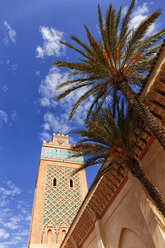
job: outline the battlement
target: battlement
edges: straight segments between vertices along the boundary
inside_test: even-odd
[[[69,143],[69,139],[68,135],[64,135],[60,132],[57,134],[53,133],[52,140],[49,142],[43,141],[42,149],[41,152],[41,156],[40,158],[45,160],[60,161],[79,164],[84,164],[83,157],[84,156],[78,157],[74,157],[71,149],[71,145]]]
[[[49,142],[47,143],[44,139],[43,143],[43,146],[60,147],[71,147],[69,143],[69,139],[68,135],[61,134],[61,132],[60,130],[58,134],[53,133],[52,140]]]

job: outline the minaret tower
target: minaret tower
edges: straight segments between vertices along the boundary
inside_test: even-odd
[[[83,169],[78,173],[73,175],[74,170],[83,166],[83,158],[71,157],[72,152],[69,142],[68,135],[62,135],[60,131],[59,134],[53,134],[52,140],[48,143],[44,140],[42,147],[38,170],[35,188],[35,192],[31,222],[29,237],[28,248],[57,248],[59,247],[81,204],[87,192],[87,186],[85,172]]]

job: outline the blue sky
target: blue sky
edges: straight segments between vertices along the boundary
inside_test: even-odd
[[[35,183],[42,142],[43,139],[50,140],[53,132],[57,133],[60,129],[64,134],[73,129],[81,126],[91,99],[87,102],[81,105],[75,114],[74,118],[69,122],[67,118],[69,112],[75,100],[81,93],[72,94],[59,102],[54,101],[57,94],[56,89],[57,84],[67,79],[67,71],[58,69],[52,66],[54,61],[60,59],[64,59],[73,60],[78,56],[68,48],[63,47],[58,40],[70,41],[69,36],[73,34],[85,41],[85,31],[83,25],[86,24],[92,32],[94,36],[99,36],[98,30],[97,5],[100,3],[104,15],[110,1],[86,0],[82,1],[74,0],[14,0],[0,0],[0,113],[0,205],[0,248],[23,248],[27,247],[28,236]],[[131,28],[133,28],[149,13],[157,8],[163,8],[164,4],[164,0],[150,1],[145,2],[138,0],[132,16]],[[162,28],[165,21],[165,8],[158,22],[148,31],[151,33]],[[92,168],[87,171],[87,175],[88,185],[90,185],[96,173],[97,168]],[[117,9],[122,3],[123,7],[128,6],[129,1],[113,0],[112,2]],[[70,143],[72,144],[76,141],[74,137],[70,137]]]

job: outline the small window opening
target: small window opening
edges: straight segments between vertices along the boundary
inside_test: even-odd
[[[47,242],[48,244],[52,243],[52,231],[53,230],[49,229],[47,235]]]
[[[74,180],[70,179],[70,186],[72,189],[73,185],[73,181]]]
[[[54,178],[53,181],[53,186],[56,186],[57,182],[56,178]]]
[[[63,240],[66,234],[66,230],[62,230],[62,240]]]

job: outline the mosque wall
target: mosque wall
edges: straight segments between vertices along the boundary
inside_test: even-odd
[[[165,154],[163,148],[161,147],[156,139],[155,138],[153,142],[151,145],[142,160],[142,164],[143,164],[146,170],[152,181],[159,190],[164,197],[165,199],[165,165],[164,167],[165,161]]]
[[[94,229],[89,236],[82,246],[81,248],[90,248],[97,247],[97,241],[95,229]]]
[[[151,203],[149,199],[147,200],[146,195],[143,189],[137,180],[129,174],[129,179],[114,201],[110,206],[104,215],[101,219],[96,220],[95,227],[86,239],[86,240],[80,248],[144,248],[150,247],[151,248],[161,248],[165,247],[165,242],[163,230],[161,230],[161,223],[160,215],[153,210]],[[159,223],[158,221],[157,217],[159,218]]]
[[[152,200],[146,192],[145,188],[140,184],[141,183],[128,172],[128,180],[113,202],[111,203],[106,211],[100,219],[96,221],[94,230],[86,240],[86,241],[82,247],[87,248],[89,243],[92,245],[89,247],[106,248],[144,248],[148,247],[153,248],[161,248],[165,247],[165,220],[154,204]],[[142,135],[137,149],[137,153],[146,172],[162,195],[165,199],[165,165],[164,167],[165,159],[165,152],[153,135],[146,130]],[[145,97],[145,101],[152,113],[160,120],[163,125],[165,125],[165,45],[165,40],[158,54],[156,63],[148,76],[141,93],[142,97]],[[90,243],[90,240],[93,234],[95,242],[97,241],[97,246]],[[98,221],[99,223],[99,232],[95,229],[98,229]]]

